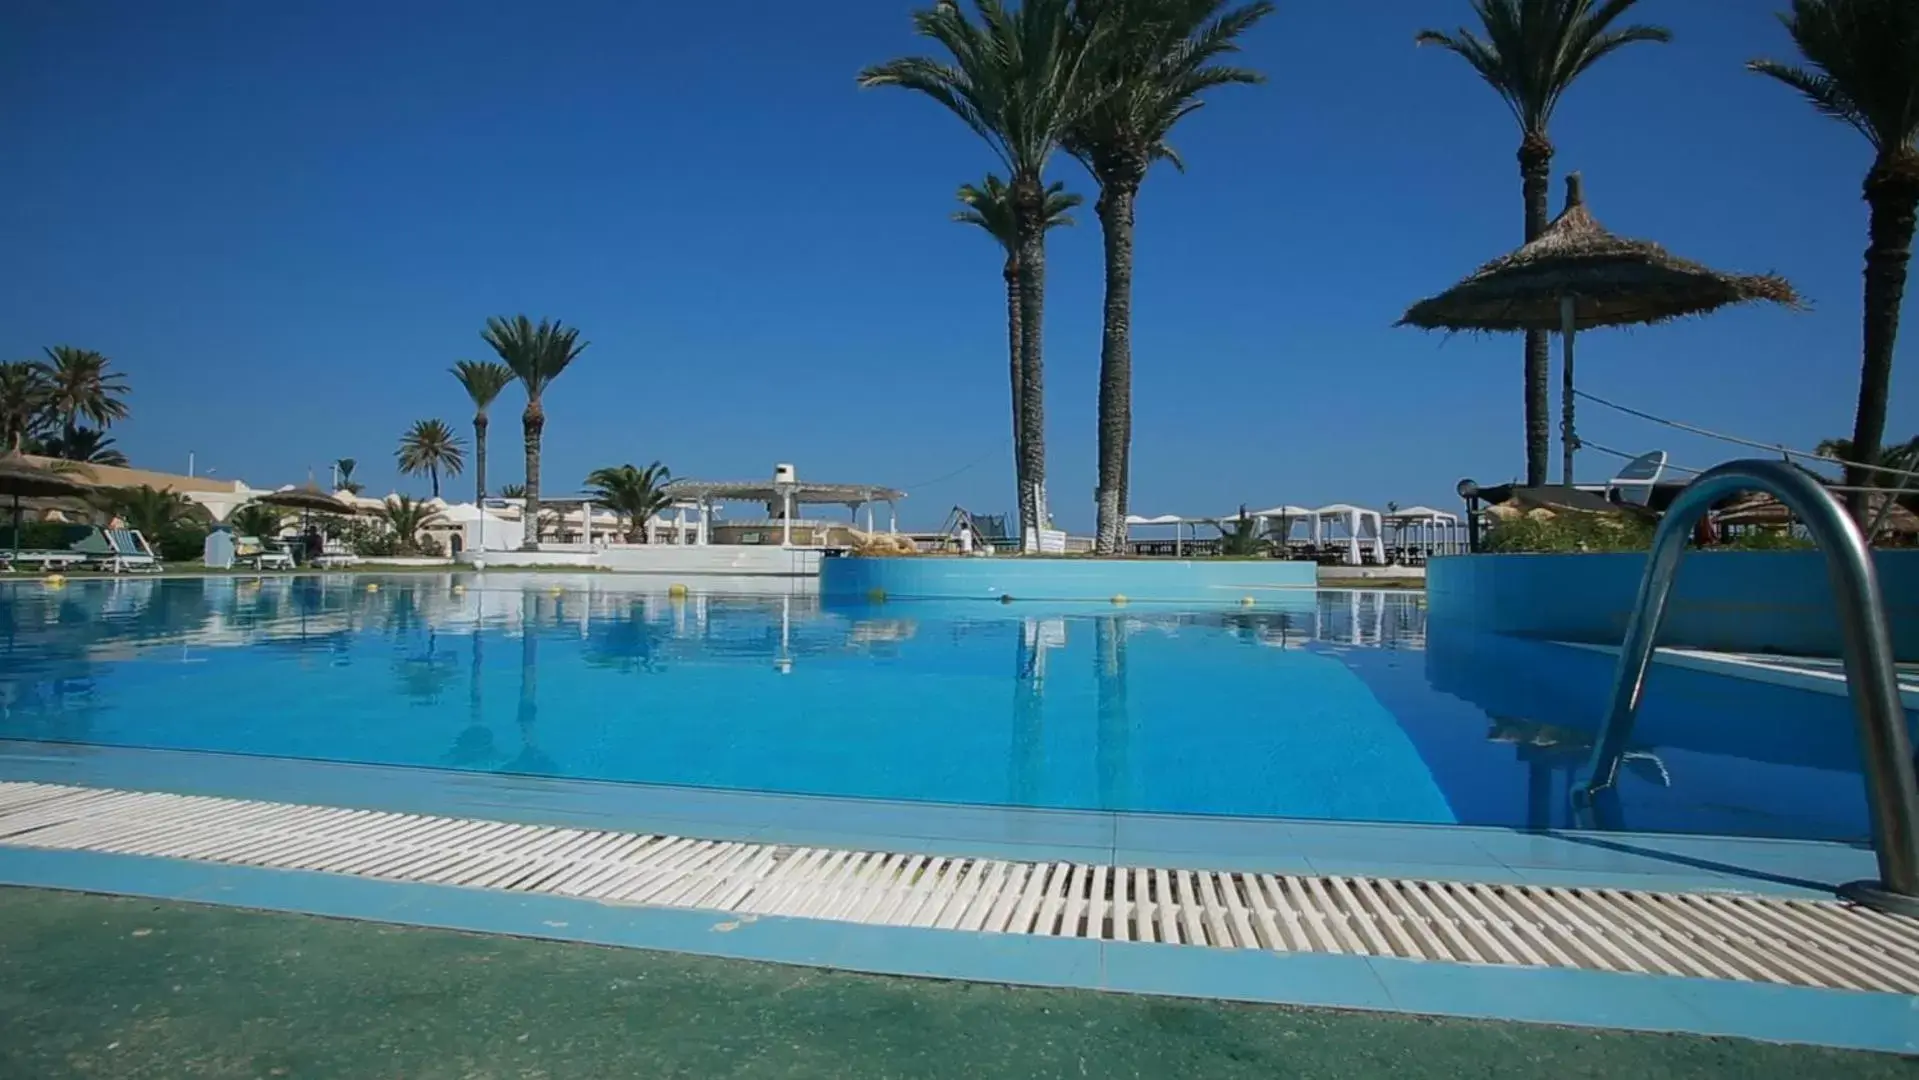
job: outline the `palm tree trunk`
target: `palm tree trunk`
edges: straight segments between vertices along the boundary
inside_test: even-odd
[[[1547,484],[1550,447],[1549,413],[1550,335],[1544,331],[1529,331],[1525,337],[1524,379],[1525,387],[1526,476],[1529,487]],[[1548,192],[1553,146],[1543,134],[1527,134],[1518,152],[1525,206],[1525,241],[1532,242],[1549,224]]]
[[[522,515],[525,531],[524,550],[536,550],[539,538],[541,438],[544,424],[543,408],[539,397],[531,397],[523,413],[523,427],[525,462],[524,499]]]
[[[431,486],[432,498],[438,499],[440,494],[439,475],[437,465],[429,465],[429,473]]]
[[[1014,464],[1016,477],[1016,506],[1021,507],[1021,519],[1023,522],[1027,487],[1024,476],[1022,399],[1023,395],[1023,373],[1018,262],[1015,254],[1009,253],[1003,272],[1007,293],[1009,350]]]
[[[475,474],[476,492],[475,505],[483,507],[487,490],[486,481],[487,455],[486,445],[489,420],[485,411],[477,412],[474,419],[476,470]]]
[[[1020,506],[1022,543],[1027,529],[1037,530],[1044,524],[1040,519],[1036,490],[1044,487],[1045,475],[1043,324],[1045,257],[1043,215],[1044,192],[1038,177],[1019,177],[1014,180],[1014,193],[1018,262],[1021,350],[1020,451],[1022,488]]]
[[[1865,180],[1864,195],[1870,207],[1870,243],[1865,255],[1862,371],[1852,444],[1854,460],[1867,465],[1879,463],[1884,432],[1893,356],[1915,229],[1915,211],[1919,209],[1919,155],[1895,153],[1881,156]],[[1892,486],[1884,474],[1847,467],[1847,486]],[[1847,498],[1854,517],[1866,524],[1869,500],[1864,492],[1850,492]]]
[[[1123,519],[1129,452],[1131,367],[1130,344],[1130,308],[1133,255],[1134,204],[1142,168],[1136,173],[1104,177],[1096,209],[1102,225],[1105,261],[1105,288],[1098,400],[1098,456],[1096,554],[1113,555],[1124,527]]]

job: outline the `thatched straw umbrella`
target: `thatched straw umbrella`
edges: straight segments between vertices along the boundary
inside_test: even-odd
[[[314,511],[341,516],[352,516],[358,512],[357,508],[321,489],[310,479],[305,485],[280,489],[259,497],[252,501],[266,505],[301,510],[301,531],[304,536],[308,529],[309,514]],[[308,553],[304,557],[310,560],[313,553]]]
[[[1713,515],[1716,523],[1727,526],[1745,525],[1775,528],[1789,527],[1796,521],[1791,511],[1774,496],[1763,492],[1750,492],[1736,498]],[[1869,520],[1878,522],[1873,534],[1888,533],[1903,535],[1919,535],[1919,516],[1895,501],[1890,494],[1873,492],[1869,501]]]
[[[1764,300],[1798,307],[1799,299],[1789,283],[1778,276],[1726,274],[1673,255],[1655,243],[1615,236],[1602,228],[1585,207],[1580,175],[1567,176],[1567,206],[1538,238],[1483,267],[1447,291],[1411,306],[1398,323],[1429,329],[1488,331],[1557,330],[1563,340],[1562,405],[1562,484],[1572,484],[1575,448],[1573,386],[1574,339],[1578,331],[1599,327],[1652,324],[1688,315],[1703,314],[1729,304]]]
[[[34,464],[18,453],[0,454],[0,494],[12,496],[12,561],[18,562],[22,528],[22,510],[21,501],[23,497],[52,497],[81,495],[90,487],[72,474],[59,472]]]

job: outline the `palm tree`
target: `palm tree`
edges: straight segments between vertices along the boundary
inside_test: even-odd
[[[999,242],[1005,252],[1003,275],[1007,291],[1010,372],[1016,478],[1020,492],[1027,488],[1017,473],[1021,465],[1023,441],[1022,418],[1023,366],[1021,352],[1021,325],[1019,298],[1018,247],[1010,189],[998,175],[989,173],[981,186],[962,184],[956,196],[965,208],[952,214],[953,221],[978,226]],[[1083,202],[1082,196],[1065,191],[1064,182],[1055,182],[1047,187],[1042,208],[1042,229],[1047,230],[1073,224],[1069,211]]]
[[[1040,526],[1038,494],[1045,481],[1043,331],[1046,198],[1045,169],[1066,132],[1098,98],[1085,57],[1102,35],[1076,33],[1069,0],[1025,0],[1010,11],[1002,0],[974,0],[977,23],[963,14],[955,0],[940,0],[932,8],[913,13],[916,33],[935,41],[951,55],[951,63],[928,57],[906,57],[864,69],[858,77],[862,87],[897,86],[923,93],[954,113],[989,145],[1008,173],[1018,262],[1022,381],[1019,465],[1021,533]]]
[[[334,466],[337,473],[338,489],[357,495],[363,491],[364,485],[352,479],[353,472],[357,467],[357,459],[349,457],[344,457],[335,461]]]
[[[287,516],[282,509],[259,503],[249,503],[235,510],[228,518],[228,522],[236,535],[269,539],[277,538],[285,527]]]
[[[1549,136],[1549,124],[1556,106],[1575,80],[1603,57],[1631,43],[1670,41],[1670,32],[1661,27],[1638,25],[1609,29],[1637,0],[1471,0],[1485,37],[1463,27],[1451,34],[1429,29],[1418,32],[1416,43],[1437,45],[1461,56],[1495,90],[1517,119],[1522,133],[1518,156],[1525,206],[1525,241],[1533,241],[1548,225],[1548,189],[1554,148]],[[1548,483],[1549,335],[1541,330],[1526,334],[1524,369],[1527,483],[1534,486]]]
[[[100,352],[61,345],[45,349],[47,359],[39,364],[49,384],[50,399],[48,407],[62,425],[64,431],[71,432],[84,418],[102,429],[126,417],[129,411],[123,399],[128,392],[123,376],[108,371],[111,361]]]
[[[125,521],[128,527],[138,530],[156,544],[163,534],[198,509],[185,495],[169,490],[160,490],[148,485],[103,490],[100,494],[101,501],[109,512]]]
[[[509,319],[501,317],[489,318],[482,336],[521,383],[528,397],[523,416],[525,467],[523,520],[539,522],[541,438],[545,421],[542,399],[545,390],[589,344],[578,339],[578,330],[543,318],[536,326],[523,314]],[[537,548],[537,532],[527,542],[528,549]]]
[[[670,506],[672,501],[663,488],[671,481],[670,471],[657,461],[642,469],[629,464],[598,469],[588,476],[586,481],[595,496],[595,501],[608,507],[626,520],[626,538],[629,543],[645,543],[645,524],[656,514]]]
[[[1766,60],[1753,60],[1747,67],[1796,89],[1820,112],[1851,125],[1867,137],[1875,158],[1864,179],[1863,193],[1870,210],[1869,243],[1865,253],[1862,369],[1850,460],[1869,466],[1879,463],[1897,330],[1919,203],[1919,6],[1909,0],[1793,0],[1791,12],[1781,17],[1809,69]],[[1847,467],[1846,483],[1857,488],[1872,483],[1871,470]],[[1855,516],[1864,522],[1867,506],[1864,492],[1853,492],[1847,497]]]
[[[464,468],[463,442],[445,422],[437,419],[419,420],[403,435],[395,455],[402,475],[418,475],[424,473],[430,476],[432,497],[438,499],[440,494],[439,478],[442,471],[451,476],[458,476]]]
[[[374,515],[386,524],[393,533],[403,551],[417,550],[420,544],[419,533],[425,527],[442,520],[442,514],[436,509],[429,507],[425,501],[417,501],[404,494],[397,494],[388,497],[383,506]]]
[[[476,410],[473,421],[475,456],[476,504],[484,499],[486,490],[487,440],[490,406],[515,376],[512,370],[500,362],[460,360],[450,370],[466,391]]]
[[[1261,82],[1258,72],[1214,63],[1221,57],[1238,51],[1238,37],[1275,10],[1270,0],[1231,7],[1231,0],[1077,0],[1074,13],[1083,33],[1103,24],[1109,29],[1089,58],[1104,94],[1066,133],[1064,145],[1089,171],[1101,187],[1096,209],[1102,226],[1105,260],[1105,288],[1098,402],[1098,458],[1096,554],[1112,554],[1123,534],[1130,469],[1131,309],[1135,198],[1151,164],[1164,159],[1183,169],[1183,163],[1166,141],[1176,123],[1202,106],[1201,92],[1220,86]]]
[[[41,429],[47,415],[51,392],[42,367],[33,361],[0,362],[0,438],[8,452],[22,452],[28,440]]]
[[[127,466],[129,462],[125,454],[114,447],[115,440],[106,436],[99,428],[71,427],[47,436],[40,441],[40,451],[48,456],[78,463],[113,466]]]
[[[501,499],[523,499],[525,495],[525,485],[516,483],[508,483],[500,486],[498,494]]]

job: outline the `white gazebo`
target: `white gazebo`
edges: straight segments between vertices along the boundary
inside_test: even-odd
[[[1348,504],[1330,504],[1310,511],[1314,520],[1314,543],[1323,547],[1330,543],[1345,545],[1346,551],[1345,563],[1355,565],[1362,564],[1362,552],[1371,551],[1374,561],[1384,564],[1385,558],[1381,518],[1378,512]]]
[[[1199,524],[1211,522],[1216,519],[1190,518],[1170,514],[1149,517],[1129,514],[1126,519],[1127,530],[1138,527],[1172,527],[1174,531],[1174,554],[1176,558],[1183,555],[1185,539],[1189,534],[1188,530]]]
[[[1409,535],[1413,544],[1421,548],[1421,554],[1428,556],[1442,550],[1449,551],[1457,548],[1460,520],[1457,514],[1420,505],[1395,511],[1383,516],[1383,523],[1394,530],[1397,544],[1404,547]]]
[[[1287,504],[1283,504],[1256,511],[1249,511],[1248,516],[1260,521],[1262,532],[1268,532],[1265,522],[1279,521],[1276,539],[1281,545],[1291,545],[1293,529],[1303,526],[1316,544],[1319,527],[1318,512],[1310,508]]]

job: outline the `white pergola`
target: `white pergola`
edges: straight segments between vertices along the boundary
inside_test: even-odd
[[[1188,530],[1199,524],[1209,523],[1215,519],[1185,517],[1177,515],[1142,516],[1129,514],[1126,519],[1127,530],[1138,527],[1160,527],[1171,526],[1174,530],[1175,557],[1182,555],[1185,538],[1189,535]]]
[[[1362,550],[1370,550],[1378,562],[1385,562],[1381,517],[1378,512],[1349,504],[1332,504],[1312,510],[1314,542],[1322,547],[1328,543],[1343,543],[1346,548],[1346,562],[1355,565],[1362,563]]]
[[[1420,505],[1398,510],[1383,517],[1384,524],[1392,528],[1402,543],[1408,534],[1429,554],[1437,547],[1452,548],[1457,542],[1457,531],[1461,523],[1457,514]]]
[[[867,533],[875,530],[874,503],[885,503],[888,509],[888,533],[897,533],[897,503],[906,496],[903,491],[872,485],[803,482],[777,477],[771,481],[725,482],[674,480],[663,489],[676,503],[698,512],[694,543],[701,546],[709,545],[714,507],[729,500],[766,505],[771,523],[780,526],[782,547],[791,547],[795,508],[807,505],[842,505],[856,521],[863,508]],[[683,512],[677,527],[684,531]]]
[[[1293,529],[1303,523],[1310,534],[1316,539],[1319,527],[1318,512],[1309,508],[1288,504],[1284,504],[1257,511],[1249,511],[1248,516],[1259,522],[1263,531],[1267,521],[1276,520],[1281,522],[1279,541],[1282,545],[1290,543]]]

